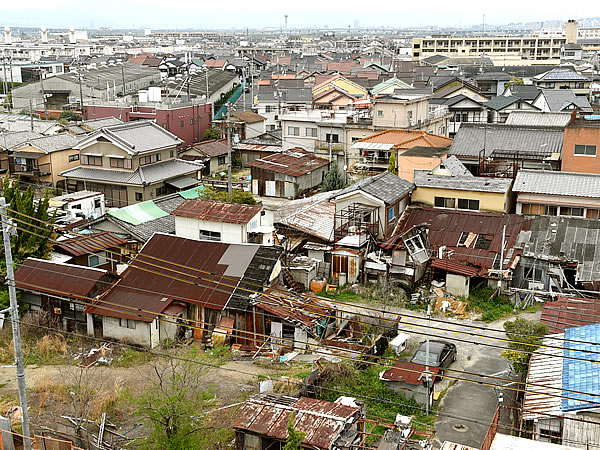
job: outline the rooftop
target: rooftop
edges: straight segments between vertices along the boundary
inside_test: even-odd
[[[564,356],[568,358],[563,359],[562,389],[579,392],[569,392],[568,398],[561,398],[562,411],[575,411],[587,409],[598,409],[600,400],[600,355],[600,323],[565,329]],[[588,393],[593,395],[583,394]]]
[[[433,175],[426,171],[415,171],[414,176],[414,183],[417,188],[434,188],[454,190],[486,192],[495,193],[504,193],[508,192],[512,183],[511,179],[485,177],[477,177],[465,175],[459,176]]]
[[[317,157],[312,154],[301,149],[294,148],[288,151],[269,155],[263,158],[257,159],[251,162],[250,166],[256,168],[291,176],[301,176],[309,173],[318,168],[329,165],[329,161],[323,158]]]
[[[102,250],[120,246],[126,244],[126,240],[110,232],[103,232],[83,236],[79,236],[69,239],[58,241],[54,247],[56,249],[75,257],[96,252]]]
[[[545,82],[550,81],[588,81],[589,79],[575,71],[574,69],[565,67],[557,67],[538,75],[534,77],[534,81],[541,81]]]
[[[104,270],[32,258],[27,258],[24,263],[19,266],[15,273],[16,288],[33,291],[44,292],[51,294],[68,296],[92,296],[97,294],[97,286],[100,280],[107,275],[108,271]]]
[[[453,139],[437,135],[420,130],[387,130],[359,140],[353,144],[353,148],[362,149],[379,149],[383,150],[398,149],[409,149],[415,147],[435,147],[437,148],[448,147],[453,143]]]
[[[341,190],[336,197],[340,197],[358,191],[362,191],[382,201],[387,204],[392,204],[406,196],[414,189],[414,185],[400,177],[387,171],[377,175],[361,180]]]
[[[239,288],[245,283],[252,283],[252,289],[269,283],[272,272],[281,252],[281,247],[266,247],[250,244],[230,244],[219,242],[195,240],[156,232],[122,274],[119,282],[103,295],[102,300],[116,304],[109,310],[99,306],[89,306],[85,312],[114,317],[129,318],[149,322],[170,303],[177,301],[219,311],[231,307],[229,302],[234,301],[238,309],[245,310],[249,305],[250,293]],[[164,258],[165,254],[169,255],[168,261],[156,267],[155,258]]]
[[[231,116],[243,122],[251,124],[254,123],[261,122],[266,120],[266,118],[252,111],[241,111],[239,112],[235,112],[231,114]]]
[[[478,157],[481,150],[485,149],[485,156],[489,156],[495,151],[500,150],[518,155],[522,158],[531,158],[548,157],[555,153],[562,154],[564,130],[557,128],[543,128],[528,126],[520,126],[500,124],[479,124],[463,123],[455,137],[448,154],[460,157]]]
[[[192,161],[186,161],[179,159],[171,159],[164,161],[139,167],[135,171],[131,171],[104,169],[99,169],[82,166],[75,167],[64,171],[58,175],[68,178],[111,183],[142,186],[172,179],[177,177],[196,173],[203,168],[203,165]]]
[[[201,152],[210,157],[215,157],[227,154],[228,150],[227,139],[215,139],[213,140],[201,141],[193,144],[192,147],[196,150]]]
[[[511,111],[506,122],[507,125],[511,125],[537,127],[554,127],[563,128],[567,126],[571,119],[571,112],[549,112],[527,111]]]
[[[281,399],[274,396],[253,398],[245,401],[233,417],[231,425],[233,428],[285,441],[287,434],[287,427],[290,413],[294,412],[294,425],[297,432],[304,433],[303,446],[311,448],[320,448],[325,449],[334,448],[337,440],[345,429],[360,416],[360,406],[348,406],[338,403],[304,397],[297,399],[288,397]]]
[[[593,198],[600,197],[600,174],[583,173],[521,169],[518,173],[513,188],[513,192],[534,193],[541,194]]]
[[[140,120],[111,126],[99,129],[79,142],[77,148],[82,150],[96,143],[99,138],[103,137],[132,155],[141,153],[170,147],[174,147],[182,143],[181,139],[166,130],[152,121]]]
[[[227,203],[197,199],[191,199],[186,201],[173,211],[172,215],[176,216],[216,222],[223,222],[239,224],[247,224],[262,210],[262,206],[254,205]]]

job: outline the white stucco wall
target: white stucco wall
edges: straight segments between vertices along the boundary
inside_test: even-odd
[[[221,222],[215,222],[175,216],[175,234],[182,237],[194,239],[200,239],[200,230],[212,231],[221,233],[221,242],[232,243],[247,243],[247,238],[246,225]],[[260,224],[260,212],[250,222],[257,220]]]
[[[103,335],[105,338],[109,338],[122,340],[126,340],[128,343],[137,345],[150,346],[151,342],[150,323],[138,321],[135,322],[135,329],[120,326],[120,320],[117,318],[102,316]]]
[[[447,273],[446,278],[446,291],[450,294],[459,297],[469,297],[470,278],[462,275]]]

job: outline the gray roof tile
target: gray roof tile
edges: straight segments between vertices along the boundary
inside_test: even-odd
[[[571,114],[568,112],[549,112],[527,111],[512,111],[509,116],[506,122],[507,125],[513,125],[537,127],[556,127],[563,128],[571,121]]]
[[[600,197],[600,174],[595,174],[533,170],[527,170],[523,169],[518,172],[512,191],[517,192],[580,197]]]
[[[409,194],[414,188],[413,184],[396,175],[386,171],[383,173],[370,178],[366,178],[340,191],[338,195],[339,196],[356,191],[362,191],[379,199],[388,204],[392,204]]]
[[[556,128],[542,128],[497,124],[477,124],[463,123],[455,137],[448,155],[455,155],[459,157],[478,157],[480,151],[485,147],[485,156],[490,156],[494,150],[519,152],[524,155],[529,153],[532,157],[562,153],[564,129]]]
[[[510,188],[512,180],[506,179],[485,177],[463,176],[432,175],[427,172],[415,172],[414,178],[414,182],[418,189],[421,187],[428,188],[426,187],[456,190],[501,193],[507,192]]]

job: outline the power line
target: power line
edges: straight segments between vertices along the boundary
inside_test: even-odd
[[[256,377],[256,374],[238,369],[225,367],[218,364],[214,364],[194,359],[157,351],[146,349],[141,350],[149,354],[160,357],[174,359],[192,363],[215,369]],[[109,340],[53,328],[31,323],[20,321],[20,323],[25,325],[82,338],[129,348],[140,351],[140,348],[134,345],[125,343],[116,343]],[[424,408],[417,406],[399,403],[383,398],[377,398],[346,391],[336,388],[335,389],[322,386],[315,386],[315,389],[328,391],[349,396],[386,403],[424,412]],[[448,418],[479,424],[490,427],[491,423],[484,422],[479,420],[436,411],[435,415]],[[531,433],[532,431],[498,424],[498,427],[507,430]],[[286,382],[307,388],[312,386],[304,381],[297,381],[289,379]],[[599,422],[584,420],[586,423],[600,424]],[[584,442],[571,441],[574,443],[580,443],[585,444]],[[549,414],[541,413],[544,416]]]
[[[566,348],[555,346],[549,346],[542,343],[541,345],[534,344],[517,341],[513,341],[509,339],[500,338],[465,332],[454,330],[446,330],[446,331],[459,334],[465,334],[476,337],[483,337],[489,339],[524,345],[540,347],[553,348],[564,350]],[[235,286],[225,284],[222,282],[204,278],[196,277],[202,280],[213,284],[225,286],[230,288],[234,291],[237,289],[255,294],[258,294],[269,297],[264,292],[256,291],[240,287],[238,280],[235,280],[236,284]],[[140,259],[134,259],[131,264],[134,267],[144,271],[169,278],[173,280],[195,285],[199,285],[198,283],[180,279],[141,267],[132,264]],[[182,274],[187,277],[192,277],[191,275],[186,273],[147,262],[143,261],[141,263]],[[228,277],[185,266],[181,266],[203,273],[208,273],[215,277],[224,278]],[[437,329],[437,328],[426,325],[410,323],[408,325],[429,329]],[[180,266],[181,265],[147,255],[143,255],[138,253],[137,256],[146,256],[153,259],[161,260],[173,265]],[[365,314],[354,311],[338,310],[339,311],[373,318]],[[421,318],[399,313],[388,313],[383,311],[384,314],[392,314],[398,316],[406,316],[415,318],[422,320]],[[397,324],[401,323],[401,322],[390,319],[381,318],[379,319]],[[484,344],[473,342],[478,345],[485,345],[498,348],[504,348],[504,347],[488,344]],[[42,236],[21,228],[17,227],[23,231],[29,233],[42,237]],[[595,351],[588,350],[584,350],[581,352],[590,353],[600,353]],[[370,309],[381,313],[382,311],[365,307],[362,309]],[[470,342],[456,338],[454,340],[465,342]],[[294,302],[293,300],[288,298],[287,301]],[[424,334],[426,333],[413,332],[417,334]],[[531,354],[531,352],[522,351],[522,352]],[[555,357],[561,357],[558,355],[552,355]],[[564,358],[571,358],[566,356],[561,356]],[[597,345],[596,343],[590,343],[589,344]],[[30,226],[41,228],[34,225]],[[281,306],[287,307],[285,304]],[[359,320],[355,322],[361,323]],[[342,302],[337,303],[346,304]],[[463,324],[456,324],[460,326]],[[580,343],[582,341],[575,341]],[[110,252],[116,254],[116,252]],[[540,336],[534,336],[538,338]],[[437,321],[444,322],[440,320]]]
[[[197,282],[193,282],[157,272],[132,264],[137,261],[141,263],[176,273],[181,274],[186,277],[193,277],[190,274],[166,267],[140,260],[139,257],[144,257],[160,261],[178,267],[182,267],[194,271],[225,279],[232,278],[225,276],[183,265],[149,255],[138,253],[131,263],[132,266],[141,270],[178,281],[190,284],[197,284]],[[498,341],[534,347],[556,348],[565,351],[564,347],[541,345],[517,341],[508,339],[455,330],[445,330],[457,334],[463,334]],[[253,294],[258,294],[266,296],[265,292],[248,289],[239,285],[240,281],[233,279],[231,280],[237,284],[234,286],[226,284],[221,281],[217,281],[200,277],[195,277],[207,282],[228,287],[234,290],[238,289]],[[391,314],[396,316],[424,320],[417,316],[401,313],[392,313],[364,306],[360,306],[363,309],[385,314]],[[338,311],[366,317],[373,318],[373,316],[358,312],[338,309]],[[505,331],[491,330],[481,327],[465,324],[460,324],[456,323],[455,325],[465,327],[483,329],[487,331],[492,331],[503,332]],[[387,322],[396,324],[403,323],[398,320],[388,319],[384,317],[380,317],[377,319]],[[421,328],[432,329],[438,329],[427,325],[411,323],[410,325]],[[594,343],[572,340],[563,338],[560,340],[599,345]],[[19,219],[13,218],[15,220],[26,223],[30,226],[37,228],[42,228]],[[337,301],[330,301],[330,303],[340,304],[350,306],[348,303]],[[452,323],[439,319],[431,319],[437,322],[448,324]],[[479,345],[488,345],[492,347],[505,348],[488,344],[475,343]],[[261,287],[248,282],[243,282],[245,285]],[[115,254],[121,254],[98,247],[102,250]],[[585,353],[595,353],[600,354],[600,352],[589,350]],[[42,237],[28,230],[21,230]],[[539,338],[537,335],[527,335],[527,336]],[[33,218],[34,219],[44,223],[41,219]],[[80,235],[92,239],[87,235]],[[295,300],[288,299],[287,300],[293,302]],[[54,226],[46,222],[50,226]],[[514,334],[525,335],[519,333]]]
[[[174,324],[192,329],[204,331],[204,325],[212,326],[212,324],[202,321],[185,319],[163,313],[157,315],[171,318],[175,318],[175,322],[157,318],[153,320]],[[232,331],[231,336],[247,340],[251,338],[247,335],[251,333],[255,336],[260,336],[266,338],[262,340],[254,338],[254,340],[265,344],[274,337],[265,334],[236,329],[235,327],[229,327],[225,325],[219,325],[220,328]],[[301,344],[306,345],[306,350],[314,354],[320,354],[330,356],[331,353],[310,349],[311,343],[283,337],[276,337],[277,341],[290,341],[292,346],[275,343],[275,344],[285,348],[294,348],[294,342]],[[106,303],[112,306],[123,307],[135,310],[138,314],[139,319],[143,317],[139,312],[150,312],[140,308],[130,307],[122,305],[117,305],[113,303],[78,295],[80,299],[92,300],[91,304],[80,301],[79,303],[89,306],[97,306],[97,303]],[[496,379],[506,382],[513,382],[512,380],[488,375],[483,375],[462,371],[455,369],[447,368],[444,370],[483,378]],[[451,376],[444,374],[435,374],[441,378],[446,378],[458,381],[464,381],[477,384],[491,386],[496,386],[498,385],[484,382]],[[565,392],[583,395],[596,396],[596,394],[557,388],[548,388]],[[538,393],[540,392],[530,390],[510,387],[504,387],[517,392],[532,393]],[[549,396],[580,401],[585,401],[580,399],[575,399],[557,394],[545,393]],[[201,324],[202,328],[177,322],[180,320]],[[325,349],[340,351],[341,349],[333,346],[320,345]],[[521,382],[517,384],[522,384],[547,388],[545,385]],[[348,359],[352,361],[356,361],[356,359],[338,354],[336,356],[342,359]],[[100,307],[106,310],[116,312],[123,314],[122,312],[105,306]],[[422,370],[404,369],[408,372],[421,374]],[[342,350],[352,353],[358,353],[364,356],[368,356],[361,352],[347,349]],[[68,295],[68,293],[50,289],[46,289],[46,291],[53,291],[64,295]],[[373,361],[367,360],[362,362],[369,364],[382,365]],[[397,360],[389,358],[378,358],[394,362]],[[588,401],[584,402],[600,405],[600,402]],[[233,330],[243,334],[234,334]],[[416,366],[420,366],[418,364],[410,363]]]

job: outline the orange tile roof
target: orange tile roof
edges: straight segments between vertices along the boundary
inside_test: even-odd
[[[453,139],[433,134],[420,130],[387,130],[362,139],[357,142],[363,142],[385,144],[393,144],[395,149],[409,149],[415,147],[450,147],[453,141]]]
[[[206,59],[205,64],[207,67],[216,68],[222,68],[228,61],[225,59],[217,59],[215,60],[207,60]]]

